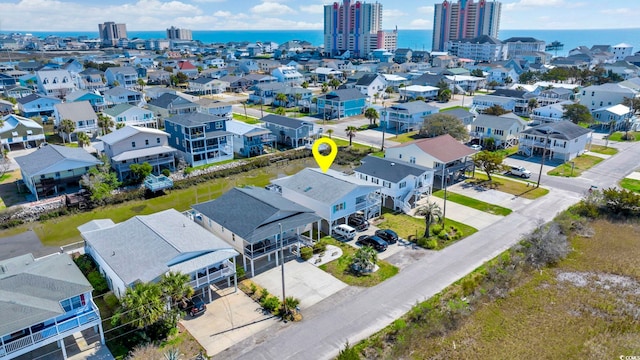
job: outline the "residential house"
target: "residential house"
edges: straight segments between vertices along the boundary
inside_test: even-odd
[[[159,128],[163,127],[164,121],[171,116],[190,114],[198,111],[198,104],[188,100],[176,94],[165,93],[157,98],[152,100],[147,103],[147,108],[155,113],[159,123]]]
[[[398,91],[401,88],[409,85],[412,83],[405,77],[400,75],[394,74],[382,74],[382,76],[386,82],[387,88],[391,87],[394,91]]]
[[[414,100],[419,98],[431,100],[436,100],[439,90],[439,88],[431,86],[415,85],[408,85],[410,86],[403,87],[399,89],[399,93],[402,99],[409,100]]]
[[[37,199],[42,196],[48,196],[65,190],[69,188],[78,188],[80,177],[85,174],[101,162],[82,148],[72,148],[68,147],[49,144],[39,148],[30,154],[14,158],[20,167],[23,183],[31,193],[35,195]]]
[[[19,85],[15,85],[13,86],[6,86],[4,89],[4,94],[7,98],[11,98],[18,99],[32,94],[33,90],[30,88]]]
[[[447,42],[447,49],[450,54],[456,57],[470,59],[476,62],[493,62],[505,60],[507,57],[507,47],[499,39],[486,35],[480,35],[479,37],[468,39],[463,39],[451,40]]]
[[[241,92],[247,90],[251,85],[252,87],[252,82],[249,80],[240,76],[230,75],[225,75],[220,78],[220,80],[229,83],[229,87],[225,91],[232,92]]]
[[[549,159],[554,159],[566,162],[571,160],[585,152],[587,146],[592,140],[592,131],[575,124],[570,121],[564,121],[547,123],[532,127],[520,133],[518,153],[528,157],[533,156],[544,156]]]
[[[276,136],[274,136],[270,130],[263,127],[257,126],[234,120],[227,121],[227,131],[233,134],[233,145],[234,153],[236,153],[243,157],[250,157],[264,154],[266,145],[275,149]]]
[[[434,176],[434,170],[429,168],[399,160],[393,160],[369,155],[361,160],[361,165],[354,169],[355,177],[363,181],[378,185],[381,185],[380,191],[383,207],[397,211],[403,211],[408,214],[411,209],[415,207],[417,202],[424,196],[430,196],[432,188]]]
[[[305,207],[274,192],[254,187],[234,188],[214,200],[193,205],[193,218],[198,223],[238,251],[242,253],[244,270],[248,271],[247,262],[251,264],[251,276],[255,276],[255,261],[267,257],[270,262],[274,255],[275,265],[279,265],[278,252],[283,248],[291,250],[295,248],[300,249],[302,244],[311,244],[312,240],[300,234],[312,229],[312,224],[320,222],[320,217],[315,214],[313,210]]]
[[[0,261],[0,288],[3,294],[0,304],[0,355],[3,359],[26,358],[34,358],[42,355],[42,348],[50,344],[57,343],[63,358],[67,358],[66,346],[65,339],[88,329],[97,329],[101,344],[105,344],[100,311],[93,301],[92,286],[75,264],[70,255],[63,253],[36,259],[30,253]],[[47,356],[51,358],[61,355],[47,352]],[[75,344],[76,338],[70,341]]]
[[[103,96],[98,93],[90,92],[83,90],[75,90],[66,96],[65,99],[66,102],[70,102],[89,101],[94,110],[94,111],[98,112],[103,110],[105,106],[105,101]]]
[[[512,68],[507,68],[501,65],[496,64],[492,65],[487,65],[483,64],[479,67],[487,74],[485,80],[487,84],[492,83],[496,83],[500,85],[508,84],[514,82],[519,78],[519,74]]]
[[[435,170],[434,177],[434,184],[438,185],[441,190],[445,185],[445,180],[450,184],[464,177],[464,172],[474,170],[472,156],[477,152],[471,149],[449,135],[445,134],[437,137],[416,140],[387,148],[385,154],[385,158],[392,160],[400,160],[430,168]]]
[[[517,99],[508,97],[488,95],[478,95],[474,96],[472,104],[472,109],[477,111],[481,113],[488,108],[497,105],[508,111],[512,112],[515,110]]]
[[[94,68],[87,68],[87,69],[79,73],[77,77],[77,85],[79,89],[90,91],[104,91],[108,89],[104,72]]]
[[[487,85],[484,77],[478,77],[467,75],[448,75],[444,77],[443,81],[447,83],[451,91],[455,93],[462,93],[463,95],[466,93],[472,93],[481,88]],[[437,83],[433,85],[433,86],[437,86]]]
[[[170,84],[171,80],[172,73],[169,72],[164,70],[158,69],[160,70],[149,71],[148,74],[148,81],[147,79],[148,84],[161,85],[166,85]]]
[[[343,72],[333,68],[325,67],[319,67],[310,71],[311,74],[316,76],[316,82],[329,82],[331,78],[336,78],[341,79],[343,76]]]
[[[637,92],[629,88],[613,83],[607,83],[600,85],[594,85],[583,88],[581,93],[580,104],[586,106],[592,111],[607,106],[621,104],[625,98],[633,98],[637,96]]]
[[[289,66],[279,66],[271,71],[271,75],[275,77],[278,82],[286,84],[292,86],[297,86],[301,85],[304,81],[304,77],[295,67]]]
[[[380,98],[382,96],[387,86],[386,81],[384,77],[378,74],[363,74],[355,83],[355,88],[357,89],[365,96],[371,101],[376,95],[377,93]]]
[[[472,113],[467,110],[461,108],[457,108],[455,109],[446,110],[439,112],[442,114],[450,115],[455,117],[459,119],[466,126],[468,126],[472,124],[475,119],[476,115]]]
[[[13,104],[9,101],[4,100],[0,99],[0,116],[2,115],[9,114],[15,112],[13,111],[14,107]]]
[[[229,87],[229,83],[216,79],[205,77],[200,77],[195,79],[190,79],[188,83],[189,91],[192,93],[200,95],[207,95],[218,94],[222,93]]]
[[[621,44],[614,45],[611,52],[612,52],[614,56],[614,60],[617,61],[623,60],[627,57],[633,55],[633,46],[630,45],[625,43],[619,43]]]
[[[275,100],[277,94],[281,93],[285,93],[286,89],[291,87],[283,83],[278,82],[276,83],[264,83],[253,85],[250,89],[254,91],[249,96],[248,101],[256,104],[271,105]]]
[[[35,72],[39,93],[40,93],[46,96],[56,97],[62,99],[69,93],[75,89],[75,84],[71,75],[68,70],[41,70]]]
[[[254,85],[265,83],[270,83],[277,82],[277,78],[273,77],[275,76],[260,74],[252,74],[254,73],[246,75],[242,78],[249,83],[249,84]]]
[[[117,224],[110,219],[96,219],[78,227],[85,244],[85,252],[91,256],[106,279],[110,289],[120,298],[138,282],[158,282],[162,276],[170,272],[186,274],[190,276],[189,285],[200,295],[207,295],[211,299],[211,285],[226,280],[229,287],[232,278],[237,289],[235,258],[239,253],[222,240],[192,221],[185,215],[173,209],[163,211],[148,215],[139,215]]]
[[[525,90],[498,89],[497,89],[490,96],[515,99],[515,103],[514,107],[512,111],[517,115],[528,116],[529,112],[529,100],[535,98],[536,94],[531,93]]]
[[[124,125],[149,127],[156,128],[158,127],[157,120],[153,112],[147,109],[145,109],[125,103],[126,104],[120,104],[104,110],[102,114],[112,119],[116,127]]]
[[[611,129],[621,130],[628,122],[632,121],[633,113],[632,109],[626,106],[621,104],[616,105],[608,106],[592,111],[593,120],[597,123],[604,124],[608,124]]]
[[[0,72],[0,89],[4,89],[8,87],[16,85],[16,79],[9,75]]]
[[[259,72],[260,68],[256,62],[256,61],[249,59],[241,59],[238,64],[240,69],[242,72],[250,74]]]
[[[57,98],[44,96],[37,94],[32,94],[25,97],[20,98],[16,99],[19,112],[25,117],[42,116],[51,116],[54,112],[54,105],[61,103],[61,100]]]
[[[536,98],[537,104],[541,107],[549,105],[556,103],[561,102],[572,100],[574,92],[570,89],[562,88],[554,88],[541,91]]]
[[[555,103],[548,105],[536,108],[532,111],[531,116],[531,120],[537,124],[551,122],[558,122],[562,121],[567,120],[564,116],[564,106],[574,104],[574,101],[560,101],[562,102]]]
[[[64,119],[69,119],[75,124],[75,128],[74,132],[85,132],[89,134],[93,134],[97,132],[98,128],[97,122],[98,116],[89,102],[90,101],[78,101],[80,102],[61,103],[54,106],[55,125],[59,126]]]
[[[625,61],[621,60],[610,64],[605,64],[601,65],[602,67],[607,73],[610,72],[619,76],[625,80],[636,77],[640,74],[640,67]]]
[[[395,50],[395,51],[393,60],[397,63],[401,64],[404,63],[409,62],[412,60],[413,54],[412,50],[408,48],[399,48]]]
[[[471,125],[470,137],[479,139],[480,144],[485,144],[486,139],[490,138],[494,140],[494,145],[499,148],[508,148],[516,145],[519,137],[519,133],[526,128],[526,122],[515,114],[510,113],[499,116],[479,114]]]
[[[439,108],[430,105],[423,101],[412,101],[410,102],[394,104],[392,106],[384,108],[381,113],[381,126],[395,130],[397,134],[417,130],[422,126],[425,117],[439,112]]]
[[[198,77],[199,73],[198,68],[189,61],[187,60],[182,60],[177,63],[176,70],[183,73],[189,77],[190,79],[194,79]]]
[[[139,77],[136,68],[129,66],[123,66],[119,67],[110,67],[105,70],[105,77],[108,85],[113,87],[118,86],[128,89],[132,89],[138,86],[138,79]]]
[[[131,164],[136,164],[149,163],[153,169],[153,173],[157,175],[161,173],[163,169],[167,169],[171,171],[175,171],[176,155],[177,150],[169,146],[168,135],[166,132],[151,128],[128,125],[124,127],[101,137],[100,139],[103,144],[103,152],[111,160],[111,166],[116,172],[120,181],[125,181],[129,179],[131,175],[130,168]]]
[[[165,119],[165,131],[169,132],[170,140],[170,145],[178,150],[181,156],[192,167],[220,162],[233,159],[233,141],[232,134],[226,131],[226,125],[227,119],[212,115],[196,112],[173,116]]]
[[[364,113],[367,98],[358,89],[353,88],[351,89],[340,89],[332,91],[317,98],[317,105],[318,113],[322,113],[325,119],[337,118],[338,120],[345,117],[356,116]]]
[[[198,106],[198,112],[199,112],[225,118],[229,120],[233,119],[233,113],[232,104],[227,102],[205,98],[201,98],[195,102]]]
[[[269,130],[276,136],[278,143],[295,148],[311,144],[322,130],[318,129],[317,133],[314,129],[314,124],[310,122],[273,114],[270,114],[259,120],[264,123],[264,127]]]
[[[43,127],[33,120],[13,114],[8,114],[2,118],[0,129],[0,138],[3,149],[12,150],[36,147],[46,140]]]
[[[144,99],[142,93],[129,89],[119,86],[106,90],[103,94],[106,105],[109,107],[114,106],[120,104],[128,104],[138,106],[142,105]]]
[[[306,168],[291,176],[272,180],[272,182],[285,198],[295,202],[312,210],[321,217],[320,231],[331,235],[334,227],[340,224],[346,224],[349,216],[358,213],[362,214],[367,219],[381,215],[381,206],[380,185],[361,180],[353,176],[349,176],[331,169],[323,173],[320,169]]]

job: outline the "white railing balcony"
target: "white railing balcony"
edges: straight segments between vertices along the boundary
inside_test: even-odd
[[[233,263],[226,259],[222,264],[222,269],[215,271],[207,271],[207,275],[199,277],[196,271],[196,279],[191,281],[189,283],[192,288],[197,289],[202,286],[217,281],[221,280],[233,275],[236,271],[234,267],[233,268]]]
[[[562,118],[554,117],[544,116],[532,114],[530,118],[534,121],[547,122],[559,122],[565,120]]]

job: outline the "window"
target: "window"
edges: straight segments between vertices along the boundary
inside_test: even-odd
[[[346,206],[346,202],[345,204],[344,202],[333,206],[333,213],[335,213],[339,211],[344,210]]]
[[[235,238],[235,234],[232,234],[232,241],[236,242],[234,241],[236,241]]]
[[[134,148],[136,147],[136,144],[134,140],[132,143],[131,141],[131,147]]]
[[[215,129],[222,129],[223,127],[223,122],[221,121],[217,122],[215,124]]]
[[[399,188],[401,189],[406,187],[406,181],[404,181],[399,184]]]
[[[160,144],[161,142],[160,138],[158,136],[157,140],[157,144]]]
[[[402,159],[402,154],[399,154],[399,159]]]
[[[377,178],[372,177],[372,181],[371,182],[375,184],[379,184],[379,179]]]
[[[412,156],[411,158],[410,156],[410,161],[409,161],[410,163],[415,164],[416,162],[416,158]]]
[[[149,140],[147,139],[145,139],[145,145],[148,146],[149,144]]]
[[[503,132],[505,131],[496,129],[495,131],[494,129],[494,134],[497,135],[501,136],[505,133]]]
[[[383,181],[383,187],[391,188],[389,187],[391,187],[391,183],[386,181]]]

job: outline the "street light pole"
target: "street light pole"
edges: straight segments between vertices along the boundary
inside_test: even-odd
[[[545,141],[543,145],[543,152],[540,169],[536,187],[537,188],[539,187],[545,159],[546,153],[546,149],[549,137],[549,133],[547,130],[546,134]]]
[[[285,261],[284,252],[284,245],[283,232],[282,225],[283,224],[279,223],[280,236],[281,246],[281,256],[282,262],[281,266],[282,282],[282,292],[283,310],[284,308],[283,314],[283,318],[286,322],[287,309],[286,305],[285,284],[285,278],[284,265]]]
[[[447,193],[447,188],[449,172],[447,170],[447,178],[445,178],[445,165],[443,165],[443,173],[444,193],[444,199],[443,212],[442,221],[443,225],[446,217],[446,213]]]
[[[387,109],[384,102],[383,103],[383,112],[384,124],[382,127],[382,136],[381,151],[384,151],[384,146],[386,127],[388,126],[388,122]],[[382,119],[381,121],[381,126],[382,124]]]

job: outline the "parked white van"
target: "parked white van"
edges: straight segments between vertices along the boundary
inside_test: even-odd
[[[348,241],[349,241],[355,238],[356,234],[356,229],[348,225],[344,224],[336,226],[333,230],[333,233],[337,236]]]

